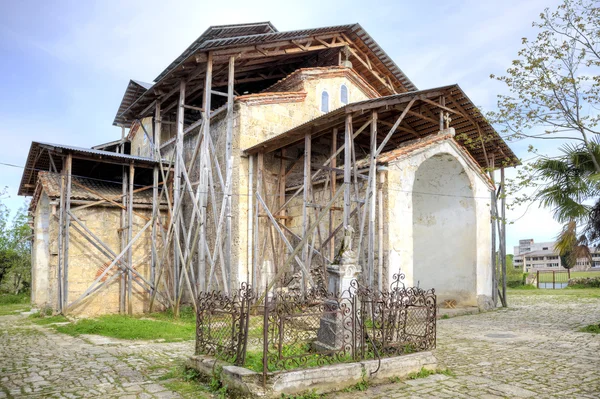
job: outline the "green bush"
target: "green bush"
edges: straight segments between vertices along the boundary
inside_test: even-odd
[[[11,294],[0,294],[0,305],[21,304],[25,304],[29,303],[29,294],[27,293],[22,293],[17,295]]]
[[[596,277],[590,278],[591,277],[587,277],[585,278],[574,278],[569,280],[568,285],[569,287],[580,288],[600,288],[600,277]]]

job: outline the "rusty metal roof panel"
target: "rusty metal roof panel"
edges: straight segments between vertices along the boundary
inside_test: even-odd
[[[114,120],[112,125],[118,126],[127,122],[122,114],[140,97],[149,89],[153,86],[153,84],[139,81],[135,80],[130,80],[128,84],[126,89]]]
[[[221,37],[226,37],[250,35],[272,32],[278,32],[274,25],[269,21],[264,22],[226,25],[211,26],[204,32],[179,56],[160,74],[155,78],[155,82],[159,81],[186,59],[199,49],[199,48],[205,41]]]
[[[61,154],[62,153],[69,153],[89,156],[95,158],[100,162],[107,161],[128,163],[133,162],[139,165],[145,165],[152,166],[158,163],[154,159],[150,158],[94,149],[66,145],[37,142],[32,142],[26,162],[18,192],[18,195],[26,196],[33,194],[34,187],[37,181],[38,172],[43,171],[48,171],[52,162],[49,155],[49,152]],[[54,161],[59,172],[62,164],[61,157],[54,157]],[[168,162],[166,159],[162,162]]]
[[[274,42],[282,40],[291,40],[303,38],[309,36],[318,34],[342,32],[350,29],[355,25],[341,25],[339,26],[334,26],[318,28],[281,32],[242,36],[227,38],[219,38],[206,41],[199,46],[199,49],[204,51],[217,48],[221,49],[229,46],[248,45],[262,43]]]
[[[153,158],[137,156],[101,150],[90,148],[86,148],[67,145],[59,144],[48,143],[38,142],[34,142],[31,144],[36,144],[42,148],[46,148],[52,150],[58,150],[57,152],[64,150],[68,152],[73,152],[91,155],[93,156],[104,157],[115,159],[129,160],[136,161],[153,163],[157,163]]]

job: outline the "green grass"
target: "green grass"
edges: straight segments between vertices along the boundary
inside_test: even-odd
[[[308,343],[300,343],[292,345],[284,345],[282,349],[282,356],[289,359],[285,362],[285,367],[269,361],[268,368],[269,372],[280,370],[289,370],[301,368],[306,368],[319,367],[324,365],[351,362],[352,358],[350,353],[345,354],[341,353],[332,355],[324,355],[314,351]],[[244,366],[249,369],[261,373],[263,372],[263,351],[251,351],[247,351]],[[292,357],[298,359],[298,363],[290,361]]]
[[[184,395],[202,398],[211,398],[209,387],[200,380],[199,373],[195,370],[186,368],[182,363],[172,368],[166,373],[158,378],[159,381],[164,381],[162,385],[171,390]]]
[[[580,329],[581,332],[584,332],[596,334],[600,334],[600,323],[596,324],[592,324]]]
[[[13,294],[0,294],[0,316],[7,315],[13,315],[19,312],[28,311],[30,308],[30,295],[26,293],[24,294],[15,295]]]
[[[572,271],[570,275],[570,279],[583,278],[589,278],[600,277],[600,271]],[[547,283],[551,283],[553,280],[553,273],[544,273],[540,272],[539,276],[540,282]],[[559,277],[563,283],[567,278],[565,273],[561,273],[561,276],[556,275],[557,281]],[[566,269],[561,269],[561,271],[566,271]]]
[[[412,380],[416,379],[425,378],[431,375],[438,374],[442,374],[450,377],[454,377],[455,376],[454,372],[447,368],[445,369],[439,369],[431,370],[427,369],[423,368],[421,368],[419,372],[415,372],[408,374],[407,379]]]
[[[106,315],[93,319],[82,319],[67,325],[63,325],[51,326],[59,332],[74,336],[78,336],[82,334],[93,334],[121,339],[134,340],[149,340],[162,339],[167,342],[170,342],[195,339],[195,324],[187,322],[179,322],[149,318],[139,318],[120,315]]]
[[[537,288],[536,286],[529,284],[525,285],[523,285],[509,288],[509,290],[536,290]]]
[[[571,278],[590,278],[599,277],[600,279],[600,271],[574,271],[572,272],[571,273]]]
[[[530,289],[525,290],[519,289],[509,289],[508,291],[509,295],[538,296],[575,296],[583,298],[600,298],[600,288],[576,288],[568,287],[563,289]]]

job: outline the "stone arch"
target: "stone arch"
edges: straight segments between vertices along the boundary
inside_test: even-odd
[[[413,282],[425,289],[435,288],[440,303],[446,299],[455,299],[459,304],[477,306],[477,226],[475,200],[471,182],[467,172],[459,160],[449,153],[439,153],[428,158],[419,165],[416,172],[412,191],[413,219]]]

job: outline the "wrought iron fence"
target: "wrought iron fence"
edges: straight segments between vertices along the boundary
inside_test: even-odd
[[[424,290],[417,287],[405,287],[403,283],[404,274],[395,275],[389,290],[383,292],[362,286],[356,280],[352,281],[349,288],[343,292],[336,295],[315,289],[305,293],[279,290],[266,296],[262,304],[257,304],[259,296],[245,285],[233,296],[227,296],[220,293],[204,293],[200,295],[198,309],[196,354],[207,354],[238,365],[244,365],[265,374],[269,371],[319,366],[327,364],[395,356],[432,349],[436,343],[436,298],[434,290]]]

